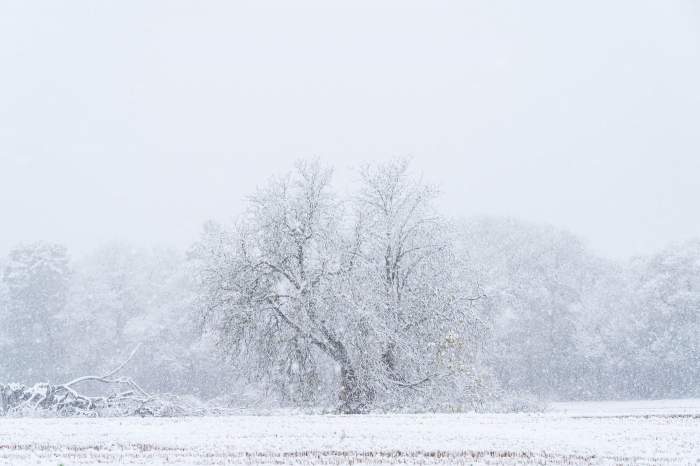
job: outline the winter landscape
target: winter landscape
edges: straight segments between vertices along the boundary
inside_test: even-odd
[[[94,1],[0,3],[0,465],[389,465],[700,465],[700,139],[700,9],[690,0],[604,2],[403,0],[334,2],[316,0],[100,2]]]
[[[0,464],[149,464],[153,465],[172,464],[215,465],[223,464],[362,465],[405,464],[438,465],[605,465],[698,464],[700,446],[697,436],[700,425],[700,401],[671,400],[664,402],[576,403],[556,404],[550,412],[542,414],[410,414],[347,416],[284,415],[165,419],[10,419],[0,434]]]

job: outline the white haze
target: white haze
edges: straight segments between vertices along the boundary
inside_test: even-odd
[[[204,219],[226,219],[242,209],[242,199],[273,172],[287,172],[295,158],[315,156],[336,167],[342,181],[360,161],[411,154],[414,168],[442,187],[441,208],[450,215],[498,214],[564,227],[588,239],[594,250],[618,258],[658,251],[668,243],[700,235],[697,201],[700,197],[700,7],[693,1],[494,2],[404,1],[376,2],[228,2],[138,1],[3,2],[0,8],[0,248],[2,254],[18,243],[41,239],[66,244],[72,252],[85,252],[115,237],[147,244],[169,243],[183,249],[196,240]]]

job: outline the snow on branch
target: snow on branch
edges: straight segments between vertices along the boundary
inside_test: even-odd
[[[94,375],[81,376],[66,383],[56,385],[44,382],[29,387],[19,384],[0,384],[0,416],[44,415],[97,417],[102,416],[166,416],[203,414],[203,410],[189,406],[172,396],[157,396],[148,393],[129,377],[117,375],[133,358],[140,346],[139,344],[131,353],[128,358],[112,370],[102,376]],[[88,382],[96,382],[107,388],[105,394],[89,396],[78,391],[77,386]]]

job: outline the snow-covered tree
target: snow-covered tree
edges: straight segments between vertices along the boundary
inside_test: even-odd
[[[289,176],[275,178],[251,197],[248,208],[232,229],[208,223],[201,240],[192,250],[203,292],[205,318],[242,375],[260,378],[293,400],[317,401],[335,391],[344,411],[357,413],[377,403],[395,402],[407,393],[428,397],[447,384],[470,386],[469,364],[473,362],[477,327],[468,291],[455,276],[448,241],[440,235],[441,222],[430,206],[433,191],[410,179],[404,162],[362,170],[362,190],[350,201],[342,202],[331,192],[331,172],[315,162],[300,162]],[[464,391],[451,391],[457,399],[466,395]],[[351,214],[350,203],[357,207],[358,215]]]
[[[372,310],[372,325],[379,347],[367,356],[376,360],[375,354],[381,354],[375,376],[382,390],[392,392],[397,400],[405,400],[407,395],[447,399],[453,402],[463,401],[480,396],[473,389],[478,370],[477,358],[486,328],[480,319],[475,304],[480,295],[475,283],[463,279],[458,259],[454,254],[450,225],[432,205],[438,193],[436,187],[425,184],[410,173],[408,159],[399,159],[383,164],[369,165],[361,168],[359,188],[353,202],[355,209],[355,248],[352,253],[355,268],[351,283],[358,290],[352,296],[361,296],[363,305]]]
[[[316,164],[299,164],[294,175],[273,179],[250,198],[248,209],[231,230],[212,223],[207,224],[201,240],[193,249],[191,255],[199,265],[199,278],[204,291],[204,308],[206,321],[216,329],[222,346],[233,360],[240,375],[261,378],[261,383],[276,391],[278,396],[298,402],[313,399],[319,388],[320,366],[324,363],[337,363],[352,394],[360,390],[345,346],[329,321],[335,316],[328,307],[329,292],[340,266],[337,217],[340,207],[330,191],[330,172]]]
[[[139,248],[127,243],[114,242],[103,245],[77,262],[67,310],[64,314],[64,326],[73,344],[68,347],[66,358],[71,376],[108,369],[124,359],[137,344],[141,348],[130,363],[129,373],[140,381],[145,387],[154,391],[172,391],[210,397],[219,394],[223,372],[217,369],[218,359],[202,340],[194,311],[194,287],[182,255],[170,249],[158,248],[151,249]]]
[[[533,225],[515,220],[485,217],[472,220],[463,225],[463,251],[471,268],[471,273],[484,289],[494,328],[489,361],[506,389],[531,393],[550,398],[567,398],[585,396],[589,391],[588,366],[594,359],[602,344],[595,333],[589,335],[586,331],[597,332],[596,325],[600,324],[599,313],[601,303],[595,299],[605,286],[610,274],[610,265],[591,254],[579,239],[569,233],[544,226]]]
[[[700,239],[671,246],[651,257],[637,259],[632,268],[632,286],[629,312],[631,325],[619,329],[622,349],[626,347],[629,354],[622,373],[630,394],[638,397],[697,396],[700,392]]]
[[[60,326],[61,315],[64,311],[70,282],[70,267],[66,248],[60,245],[48,243],[35,243],[17,247],[10,251],[2,272],[4,311],[0,315],[0,335],[0,379],[16,381],[28,383],[46,379],[62,371],[62,358],[66,343]]]
[[[361,167],[349,195],[340,196],[332,189],[332,172],[315,161],[299,162],[292,173],[272,179],[248,198],[247,207],[230,226],[209,222],[187,255],[167,248],[142,248],[126,243],[108,243],[72,262],[63,246],[47,243],[18,246],[0,259],[0,382],[60,382],[91,373],[105,373],[129,359],[128,372],[149,392],[191,393],[206,398],[224,395],[229,403],[244,404],[264,399],[270,404],[339,406],[344,412],[360,412],[375,408],[399,409],[473,406],[500,389],[549,399],[683,397],[700,395],[700,240],[674,245],[652,256],[617,262],[596,257],[579,238],[565,231],[512,219],[481,217],[458,222],[440,214],[435,205],[439,191],[413,174],[406,159]],[[138,345],[139,351],[130,359],[126,356]]]

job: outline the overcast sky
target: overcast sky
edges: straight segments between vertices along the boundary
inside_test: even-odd
[[[79,253],[111,238],[185,246],[195,239],[205,218],[230,218],[241,206],[241,199],[272,172],[287,171],[297,157],[315,156],[337,167],[341,180],[352,166],[376,158],[410,155],[425,178],[443,185],[442,207],[449,213],[510,215],[567,228],[585,238],[594,249],[613,258],[651,252],[670,242],[700,235],[700,4],[696,1],[420,1],[172,1],[7,1],[0,3],[0,253],[17,242],[41,239],[63,242]]]

